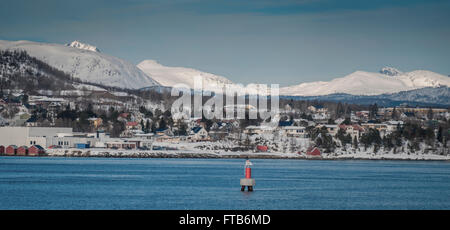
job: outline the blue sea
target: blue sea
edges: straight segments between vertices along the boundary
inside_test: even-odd
[[[223,209],[281,210],[324,209],[450,209],[450,163],[430,161],[367,161],[359,160],[349,161],[293,160],[259,159],[253,160],[252,175],[257,182],[253,192],[240,192],[239,178],[244,177],[244,160],[238,159],[145,159],[99,158],[19,157],[0,157],[0,209],[162,209],[166,210],[179,209],[183,210],[206,209],[210,210]]]

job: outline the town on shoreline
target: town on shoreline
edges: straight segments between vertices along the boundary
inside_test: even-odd
[[[150,104],[136,95],[129,93],[117,93],[84,88],[80,92],[88,97],[81,97],[77,94],[64,94],[48,96],[34,95],[22,90],[3,90],[0,96],[0,155],[13,156],[77,156],[78,152],[86,156],[173,157],[239,157],[249,155],[271,158],[316,159],[406,159],[449,160],[450,113],[448,108],[416,107],[405,105],[388,107],[375,104],[365,105],[351,104],[338,102],[280,99],[278,113],[268,119],[250,119],[249,113],[259,110],[253,107],[245,100],[243,105],[224,105],[224,111],[242,112],[245,116],[240,118],[207,118],[205,110],[200,117],[179,116],[171,113],[170,104],[156,106],[154,101]],[[147,92],[154,99],[158,96],[161,103],[168,103],[174,100],[164,92]]]

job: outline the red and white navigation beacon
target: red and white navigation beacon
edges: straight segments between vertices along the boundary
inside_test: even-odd
[[[240,179],[241,191],[245,191],[245,187],[247,186],[249,192],[253,191],[253,187],[255,184],[255,179],[251,178],[251,166],[253,165],[247,157],[247,159],[245,163],[245,178]]]

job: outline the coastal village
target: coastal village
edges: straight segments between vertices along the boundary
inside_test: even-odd
[[[203,117],[193,117],[186,119],[178,119],[160,105],[146,104],[133,95],[121,92],[98,91],[84,88],[73,92],[62,92],[58,95],[28,95],[19,91],[6,93],[2,90],[0,102],[0,154],[10,156],[94,156],[137,157],[244,157],[251,156],[263,158],[353,158],[382,159],[386,158],[413,159],[439,159],[448,160],[450,154],[448,146],[450,114],[448,108],[426,108],[402,106],[394,107],[363,106],[358,110],[347,104],[315,101],[302,101],[282,100],[280,104],[280,113],[269,121],[242,119],[207,119]],[[243,106],[246,111],[252,108]]]

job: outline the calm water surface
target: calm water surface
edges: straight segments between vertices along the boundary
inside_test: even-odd
[[[60,158],[0,157],[0,209],[450,209],[450,162],[376,161],[316,161],[294,160],[252,160],[254,164],[252,174],[256,181],[255,191],[251,193],[240,191],[239,179],[244,175],[244,160],[234,159],[124,159],[102,158]]]

